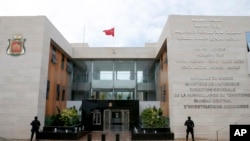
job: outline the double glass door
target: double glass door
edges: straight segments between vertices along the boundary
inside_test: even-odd
[[[129,130],[129,110],[127,109],[105,109],[103,115],[104,113],[104,129],[105,131],[109,130],[108,131],[112,130],[127,131]]]

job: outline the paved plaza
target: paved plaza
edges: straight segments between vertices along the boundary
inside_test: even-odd
[[[110,131],[106,132],[100,131],[95,131],[88,134],[91,134],[91,141],[101,141],[102,139],[102,135],[105,134],[105,141],[116,141],[116,134],[119,134],[119,141],[131,141],[131,137],[130,132],[126,131],[122,131],[118,132]],[[0,141],[29,141],[28,139],[26,140],[19,140],[17,139],[11,140],[4,138],[0,137]],[[88,135],[85,135],[85,136],[78,140],[76,141],[88,141]],[[197,138],[195,141],[214,141],[216,140],[211,140],[199,139],[197,140]],[[173,141],[187,141],[184,139],[176,139]],[[55,140],[58,141],[74,141],[72,140]],[[39,140],[42,141],[56,141],[54,140]],[[156,140],[143,140],[146,141],[158,141]],[[170,140],[158,140],[161,141],[172,141]],[[191,138],[188,140],[191,141]]]

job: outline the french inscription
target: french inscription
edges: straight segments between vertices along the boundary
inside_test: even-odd
[[[241,98],[245,99],[249,99],[250,97],[250,92],[242,93],[236,91],[238,90],[241,85],[241,83],[235,80],[233,76],[228,76],[226,77],[191,77],[190,82],[185,82],[185,87],[186,87],[190,88],[185,92],[181,93],[174,93],[174,98],[180,99],[191,98],[193,101],[189,104],[182,105],[184,109],[249,109],[249,105],[248,103],[244,103],[243,100],[239,105],[235,100]]]
[[[238,104],[236,105],[184,105],[184,109],[249,109],[249,105],[247,104],[242,105],[244,104]]]

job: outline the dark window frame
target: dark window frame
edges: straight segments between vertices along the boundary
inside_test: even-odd
[[[50,86],[50,82],[51,81],[47,80],[47,84],[46,95],[46,99],[49,99],[49,94]]]
[[[65,92],[66,92],[64,88],[62,91],[62,101],[65,101]]]
[[[56,86],[56,100],[59,101],[60,99],[60,85],[58,83]]]
[[[52,47],[52,52],[51,56],[52,54],[51,58],[51,62],[54,64],[58,63],[57,62],[56,52],[56,48],[54,47]]]
[[[68,74],[71,74],[73,69],[72,70],[72,65],[70,61],[67,61],[66,70]]]
[[[64,63],[65,65],[65,57],[66,56],[62,55],[61,64],[61,69],[64,70],[64,65],[65,67]]]

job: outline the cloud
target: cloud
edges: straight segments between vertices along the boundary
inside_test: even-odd
[[[91,47],[102,46],[104,47],[109,46],[144,46],[145,43],[150,42],[157,42],[163,28],[169,15],[171,14],[194,15],[203,15],[246,16],[250,15],[250,4],[249,0],[184,0],[108,0],[75,0],[71,1],[67,0],[8,0],[1,0],[0,11],[0,16],[43,15],[47,16],[50,20],[69,42],[87,42]],[[115,26],[115,39],[111,36],[107,36],[101,31]]]

